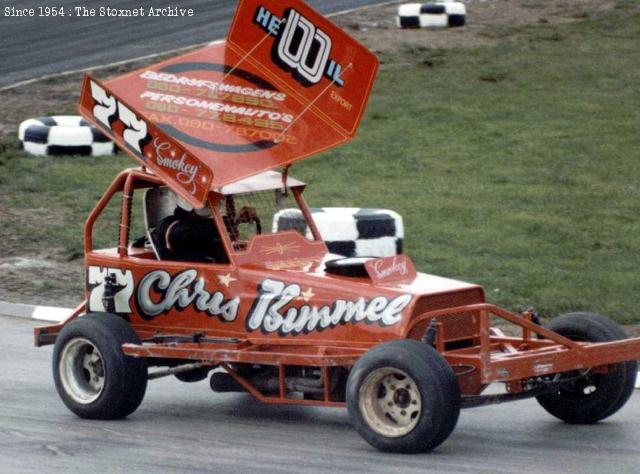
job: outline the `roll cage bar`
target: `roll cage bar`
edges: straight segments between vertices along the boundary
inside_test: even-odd
[[[85,254],[94,250],[93,243],[93,229],[96,221],[112,199],[118,192],[122,192],[122,199],[120,207],[120,218],[117,249],[119,257],[127,257],[129,253],[130,232],[133,194],[135,190],[165,185],[163,180],[142,168],[130,168],[120,173],[108,188],[89,215],[84,228],[84,248]],[[227,194],[218,190],[211,190],[208,194],[207,203],[209,207],[226,252],[232,264],[232,256],[236,253],[222,217],[218,209],[218,204]],[[313,220],[311,212],[302,195],[305,184],[295,181],[293,186],[287,188],[292,194],[301,211],[314,239],[319,242],[323,240]],[[241,193],[242,189],[237,189]]]

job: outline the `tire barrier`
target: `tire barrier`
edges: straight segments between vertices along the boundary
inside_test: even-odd
[[[382,257],[396,255],[402,253],[404,235],[403,218],[397,213],[391,210],[351,208],[312,208],[311,211],[317,227],[330,252],[347,257]],[[273,232],[288,230],[296,230],[310,237],[311,235],[300,210],[295,209],[286,209],[274,214]]]
[[[466,6],[460,2],[450,1],[423,4],[417,3],[401,4],[398,9],[397,25],[402,28],[434,28],[457,27],[466,25]]]
[[[52,116],[26,120],[19,125],[19,138],[25,151],[33,155],[45,156],[70,155],[87,155],[96,156],[109,155],[115,153],[115,145],[106,137],[88,122],[80,116]]]

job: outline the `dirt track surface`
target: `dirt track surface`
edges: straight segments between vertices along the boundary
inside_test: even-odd
[[[351,426],[346,410],[264,405],[245,394],[214,394],[205,382],[184,385],[172,377],[151,381],[141,407],[129,419],[118,421],[99,421],[81,420],[68,411],[56,394],[51,375],[51,346],[37,349],[32,346],[31,321],[0,317],[0,331],[6,338],[0,363],[2,403],[0,407],[0,456],[3,472],[39,473],[46,472],[183,473],[202,472],[231,473],[395,473],[399,474],[444,472],[453,473],[636,473],[640,456],[640,391],[636,390],[629,402],[619,413],[599,424],[582,426],[563,424],[549,415],[532,400],[463,411],[451,437],[432,454],[396,455],[379,453],[364,442]]]

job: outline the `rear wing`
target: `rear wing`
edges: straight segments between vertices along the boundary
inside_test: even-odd
[[[269,170],[287,165],[350,140],[357,131],[376,76],[378,62],[374,55],[339,28],[300,0],[240,0],[227,40],[130,73],[102,83],[89,76],[85,77],[79,109],[84,117],[93,122],[125,151],[164,179],[170,187],[196,207],[201,207],[209,190]]]

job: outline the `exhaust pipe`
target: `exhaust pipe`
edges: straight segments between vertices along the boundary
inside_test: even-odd
[[[287,392],[300,392],[318,395],[322,395],[324,391],[323,383],[322,379],[299,377],[286,377],[286,388]],[[223,372],[216,372],[211,375],[210,382],[211,389],[216,392],[222,393],[235,392],[246,392],[246,389],[235,380],[230,374]],[[245,377],[247,381],[259,391],[264,394],[277,394],[279,391],[279,380],[277,376],[254,376]]]

